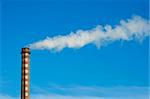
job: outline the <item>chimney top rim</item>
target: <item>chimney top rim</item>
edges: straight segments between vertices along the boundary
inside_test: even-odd
[[[22,52],[20,53],[29,53],[30,55],[30,48],[26,47],[24,47],[23,49],[22,47]]]

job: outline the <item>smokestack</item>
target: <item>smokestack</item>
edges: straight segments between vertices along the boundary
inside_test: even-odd
[[[30,99],[30,49],[28,48],[22,48],[22,53],[21,51],[22,57],[22,72],[21,75],[22,73],[21,80],[21,99]]]

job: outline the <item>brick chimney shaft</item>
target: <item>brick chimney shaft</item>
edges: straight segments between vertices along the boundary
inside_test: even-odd
[[[22,48],[22,53],[21,51],[22,59],[22,66],[21,71],[22,69],[21,78],[21,99],[30,99],[30,49],[28,48]]]

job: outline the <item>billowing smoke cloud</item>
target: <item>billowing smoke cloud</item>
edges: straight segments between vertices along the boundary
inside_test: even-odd
[[[99,25],[94,28],[90,30],[77,30],[74,34],[72,31],[69,35],[63,36],[56,36],[51,38],[47,37],[46,39],[27,45],[32,49],[43,50],[49,50],[60,51],[64,49],[65,48],[80,48],[88,44],[94,44],[98,47],[100,47],[106,45],[115,41],[119,41],[119,40],[123,41],[138,40],[142,40],[146,37],[149,36],[150,30],[149,20],[147,20],[139,16],[133,16],[131,19],[123,20],[120,21],[120,24],[113,27],[109,25],[103,26]]]

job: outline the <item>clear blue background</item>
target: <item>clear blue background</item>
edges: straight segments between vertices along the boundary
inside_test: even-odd
[[[119,24],[120,19],[126,19],[131,18],[132,15],[139,15],[144,18],[148,19],[148,0],[63,0],[59,1],[51,0],[3,0],[1,3],[2,7],[2,11],[1,15],[2,23],[1,41],[2,45],[1,48],[1,58],[2,62],[0,68],[1,66],[2,82],[2,93],[7,93],[13,95],[20,95],[21,61],[21,56],[20,52],[22,47],[39,40],[45,39],[47,36],[51,37],[59,35],[67,35],[72,31],[74,32],[79,29],[85,30],[94,28],[97,24],[104,25],[109,24],[113,26]],[[124,42],[116,42],[109,45],[98,50],[94,45],[88,45],[80,49],[66,49],[61,52],[57,53],[52,52],[48,51],[41,51],[31,50],[31,85],[34,84],[41,87],[44,87],[51,83],[56,84],[65,85],[106,86],[113,86],[117,85],[126,86],[148,86],[148,44],[149,46],[148,37],[141,43],[136,41]]]

